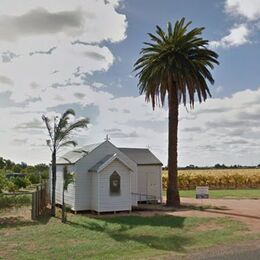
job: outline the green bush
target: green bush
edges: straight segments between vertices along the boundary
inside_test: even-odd
[[[0,173],[0,193],[2,193],[7,187],[8,180],[7,180],[5,176],[1,171]]]
[[[16,207],[27,206],[31,204],[31,195],[2,195],[4,194],[0,195],[0,210],[6,208]]]
[[[31,185],[31,183],[29,179],[27,178],[29,177],[11,177],[10,179],[10,183],[11,181],[18,189],[25,188],[30,185]]]

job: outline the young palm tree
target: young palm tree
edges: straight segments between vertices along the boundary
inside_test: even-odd
[[[62,202],[62,222],[65,223],[66,223],[67,219],[66,214],[65,195],[65,191],[69,190],[68,189],[68,185],[74,182],[74,173],[72,173],[68,172],[68,167],[66,166],[64,166],[63,171],[63,185]]]
[[[50,139],[47,140],[47,144],[52,152],[52,188],[51,215],[55,217],[55,208],[56,176],[56,155],[59,150],[64,147],[71,145],[76,146],[77,144],[75,141],[71,140],[71,135],[73,131],[81,128],[85,128],[89,122],[89,119],[82,119],[77,121],[73,123],[70,123],[71,116],[75,116],[75,110],[69,109],[63,113],[63,114],[60,118],[56,117],[54,118],[53,127],[50,119],[44,115],[41,116],[45,124],[49,134]]]
[[[208,86],[208,82],[213,84],[214,80],[209,69],[213,69],[215,64],[219,64],[217,60],[218,56],[215,52],[207,48],[209,42],[201,37],[202,32],[205,28],[195,28],[189,31],[188,28],[191,22],[185,23],[185,17],[176,22],[173,29],[171,23],[168,23],[167,31],[163,31],[159,26],[156,26],[156,34],[149,34],[151,42],[144,42],[145,46],[140,53],[141,57],[137,61],[134,66],[134,70],[137,71],[137,76],[139,80],[139,88],[140,94],[144,93],[147,102],[151,101],[153,109],[158,105],[164,105],[166,94],[168,94],[169,123],[168,144],[168,175],[167,198],[167,205],[172,206],[178,206],[180,202],[177,180],[177,138],[178,124],[179,104],[183,103],[185,107],[188,99],[191,108],[193,108],[196,94],[199,102],[205,101],[211,95]]]

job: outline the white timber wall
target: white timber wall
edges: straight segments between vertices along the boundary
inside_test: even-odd
[[[134,169],[133,174],[133,178],[132,182],[134,186],[132,188],[132,192],[136,192],[134,191],[137,190],[137,167],[136,163],[135,163],[108,141],[106,141],[91,152],[86,156],[79,160],[75,165],[75,197],[74,210],[77,211],[88,210],[92,210],[93,204],[96,198],[92,198],[92,193],[94,197],[96,187],[94,184],[96,180],[92,180],[92,173],[87,171],[94,166],[98,162],[103,159],[106,155],[111,154],[117,153],[126,162]]]
[[[116,159],[104,169],[99,173],[99,193],[98,206],[95,208],[98,208],[98,212],[123,211],[130,211],[132,206],[131,183],[131,172],[126,166]],[[120,194],[116,195],[110,195],[110,176],[115,170],[120,176]]]
[[[91,201],[91,210],[93,210],[97,212],[99,212],[98,201],[99,203],[99,189],[98,191],[99,183],[99,177],[98,173],[94,172],[91,173],[92,177],[92,181],[91,188],[92,186]]]
[[[162,197],[162,167],[159,165],[138,165],[138,193],[146,195],[152,195],[156,197],[156,199],[161,201]],[[145,201],[147,198],[145,196],[141,196],[137,199],[140,201]]]
[[[63,171],[64,165],[57,165],[56,170],[56,191],[55,193],[56,197],[55,199],[57,204],[58,204],[62,205],[62,201],[63,183]],[[70,184],[69,183],[68,189],[64,194],[65,203],[73,209],[71,210],[74,210],[75,192],[75,187],[74,183]],[[52,191],[52,177],[51,168],[50,166],[49,177],[49,187],[50,197],[51,199]],[[69,173],[70,172],[74,172],[74,166],[72,165],[67,165]]]

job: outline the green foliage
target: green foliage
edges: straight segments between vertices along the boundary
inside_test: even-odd
[[[42,114],[42,119],[44,122],[48,131],[49,137],[50,139],[47,140],[47,144],[52,152],[55,151],[57,152],[61,147],[71,146],[76,146],[77,144],[75,141],[71,140],[71,135],[74,130],[78,130],[82,128],[86,128],[88,123],[89,123],[89,119],[86,118],[78,120],[74,122],[71,122],[71,117],[74,116],[75,118],[75,112],[73,109],[69,109],[64,112],[60,118],[56,117],[55,116],[54,123],[54,127],[52,127],[52,125],[51,121],[47,116],[43,115]]]
[[[66,192],[68,188],[69,187],[67,186],[75,181],[75,173],[73,172],[68,172],[68,169],[66,165],[63,170],[63,176],[64,180],[63,187]]]
[[[17,187],[18,191],[19,189],[29,187],[27,186],[31,185],[31,183],[29,179],[27,178],[29,177],[11,177],[10,179],[10,183],[11,182]]]
[[[56,174],[56,155],[59,150],[64,147],[71,146],[76,146],[77,144],[72,138],[72,133],[76,130],[87,128],[88,122],[89,124],[89,119],[86,118],[74,121],[71,120],[71,117],[75,117],[75,111],[72,109],[67,109],[59,118],[58,116],[54,117],[54,122],[51,122],[50,118],[42,114],[42,120],[44,121],[49,137],[46,142],[52,153],[52,179],[53,177],[52,187],[51,215],[55,217],[55,204]]]
[[[19,163],[21,164],[16,164],[10,160],[5,159],[2,157],[0,157],[0,192],[4,189],[10,191],[15,191],[19,190],[19,188],[27,186],[31,184],[37,184],[41,182],[41,180],[47,180],[49,177],[49,166],[45,164],[38,164],[34,166],[28,165],[24,162]],[[22,173],[26,174],[26,179],[24,180],[19,179],[15,180],[14,179],[10,180],[6,180],[5,177],[5,173],[11,173],[9,172]]]
[[[27,206],[31,204],[31,195],[0,195],[0,210],[3,209],[7,208],[18,207]]]
[[[138,73],[140,95],[144,93],[146,97],[146,101],[151,101],[153,108],[158,104],[164,105],[166,94],[172,89],[177,88],[179,103],[184,102],[182,103],[186,106],[188,96],[190,105],[193,108],[196,94],[199,102],[205,101],[210,94],[207,82],[214,83],[214,80],[209,69],[213,69],[215,64],[219,64],[218,59],[218,54],[208,48],[208,40],[204,40],[201,36],[204,28],[196,28],[188,30],[191,22],[187,22],[183,18],[176,22],[174,26],[169,22],[166,30],[164,31],[157,25],[155,34],[149,33],[150,38],[150,42],[145,42],[145,47],[140,51],[141,56],[134,65],[134,70],[139,72]]]
[[[21,172],[23,168],[22,169],[21,165],[17,164],[15,165],[14,165],[12,169],[13,171],[13,172],[17,173],[21,173]]]
[[[226,189],[214,190],[210,189],[209,192],[209,197],[212,199],[223,199],[227,198],[240,199],[260,199],[260,189]],[[196,191],[194,190],[181,190],[180,192],[180,196],[182,197],[195,198],[196,196]]]
[[[18,186],[16,186],[14,182],[10,181],[8,181],[6,186],[6,190],[9,192],[15,192],[19,190]]]
[[[1,171],[0,173],[0,193],[1,193],[7,188],[7,184],[8,182],[5,176]]]

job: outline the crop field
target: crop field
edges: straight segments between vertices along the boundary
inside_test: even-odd
[[[195,189],[196,186],[203,185],[208,185],[212,189],[253,189],[260,188],[260,171],[259,167],[254,169],[202,169],[180,170],[178,171],[178,175],[179,185],[180,189],[185,190]],[[163,171],[163,188],[166,189],[167,185],[167,171]]]

